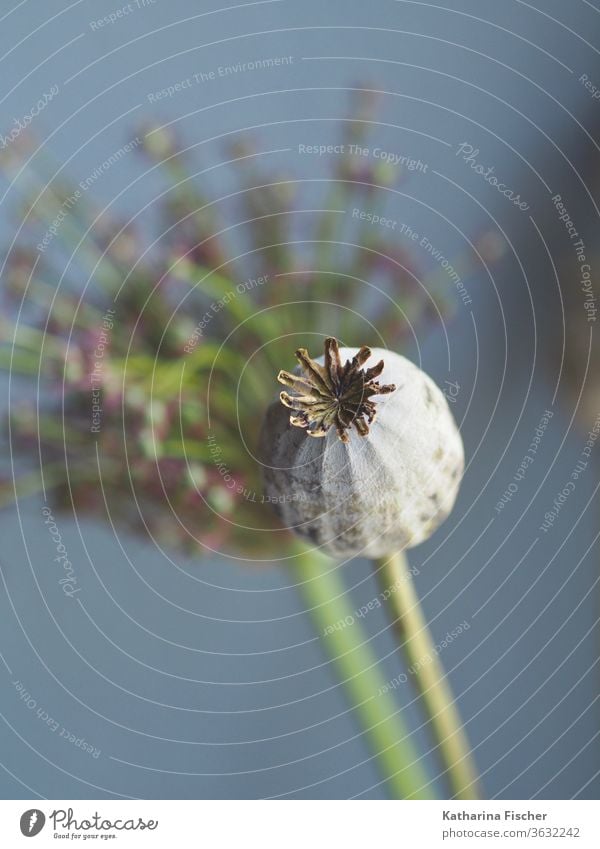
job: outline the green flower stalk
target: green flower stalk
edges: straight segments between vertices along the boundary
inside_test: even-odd
[[[333,560],[313,549],[304,548],[296,559],[293,568],[301,594],[318,632],[327,635],[323,639],[326,648],[351,701],[367,742],[377,761],[389,795],[397,799],[417,799],[434,798],[433,783],[413,745],[410,733],[390,693],[386,691],[385,678],[369,645],[367,636],[356,619],[351,626],[339,630],[331,627],[333,623],[344,622],[354,618],[340,571]]]
[[[375,561],[378,577],[385,591],[392,587],[394,591],[385,593],[389,598],[393,624],[398,636],[402,650],[429,719],[432,735],[436,742],[438,752],[454,798],[471,800],[480,798],[479,779],[468,741],[452,693],[424,615],[417,595],[406,555],[402,551]]]

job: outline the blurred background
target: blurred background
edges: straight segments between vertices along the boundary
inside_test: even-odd
[[[144,261],[159,270],[187,251],[194,239],[181,227],[168,234],[162,199],[165,187],[196,173],[189,183],[214,202],[197,226],[231,230],[225,237],[234,283],[283,270],[272,250],[246,257],[249,242],[279,238],[266,226],[257,234],[237,206],[239,191],[262,181],[291,180],[288,193],[249,192],[255,215],[288,216],[299,268],[326,274],[348,265],[348,242],[380,248],[402,265],[399,281],[378,282],[378,294],[364,284],[383,272],[372,265],[351,266],[360,279],[324,298],[334,304],[302,322],[297,313],[281,333],[298,332],[283,351],[342,320],[334,303],[348,304],[365,318],[349,331],[403,349],[448,393],[462,432],[468,464],[457,506],[449,521],[410,557],[436,642],[465,622],[470,625],[441,652],[489,798],[596,798],[600,788],[598,695],[598,445],[600,411],[595,311],[600,163],[600,7],[591,2],[374,2],[263,0],[220,7],[188,0],[117,3],[46,2],[42,9],[26,1],[2,9],[0,91],[2,317],[5,354],[0,403],[6,417],[2,458],[4,509],[0,513],[0,792],[4,798],[387,798],[387,787],[287,563],[253,548],[259,531],[232,549],[215,523],[197,551],[182,546],[177,518],[152,480],[75,492],[74,509],[62,478],[57,501],[45,500],[31,473],[42,462],[64,464],[65,451],[77,457],[77,469],[96,464],[95,441],[41,446],[56,424],[60,435],[82,412],[63,405],[65,379],[23,376],[12,359],[12,325],[35,324],[63,342],[68,360],[70,325],[48,309],[48,290],[34,304],[24,286],[50,261],[58,272],[43,281],[76,306],[81,292],[103,313],[102,286],[115,291],[105,252],[117,268],[131,269],[149,245]],[[375,608],[361,623],[386,681],[403,671],[384,610]],[[433,777],[439,770],[410,682],[393,690]],[[350,609],[357,610],[379,593],[367,561],[354,560],[343,567]],[[145,302],[117,306],[113,329],[124,352],[132,339],[168,326],[162,303],[142,328],[126,327],[118,318]],[[58,584],[56,536],[49,536],[46,509],[50,509],[76,580]],[[171,309],[184,314],[179,345],[204,316],[203,300]],[[236,516],[219,480],[211,488],[211,506],[218,516]],[[175,150],[189,147],[184,173],[153,166]],[[369,154],[308,153],[305,147],[359,143]],[[368,223],[358,233],[353,209],[386,216],[396,227]],[[195,195],[175,193],[171,218],[194,208]],[[41,187],[56,191],[37,215],[29,210]],[[331,193],[340,179],[359,182],[358,195]],[[204,267],[222,262],[217,248],[193,256]],[[233,402],[238,376],[220,379],[221,392]],[[303,299],[320,275],[292,284]],[[53,418],[39,418],[38,398],[53,406]],[[170,292],[180,305],[180,279],[173,275]],[[241,422],[251,442],[259,419]],[[343,227],[314,210],[335,209]],[[328,255],[314,254],[314,245],[331,239]],[[13,504],[12,478],[26,475]],[[275,392],[274,370],[265,373],[268,393]],[[133,451],[148,434],[135,428]],[[121,221],[132,223],[112,246]],[[46,367],[53,356],[47,345],[40,358]],[[82,197],[65,202],[82,181]]]

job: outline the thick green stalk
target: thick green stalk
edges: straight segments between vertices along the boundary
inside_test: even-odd
[[[406,556],[402,551],[376,561],[377,571],[394,614],[394,625],[399,635],[408,668],[422,699],[444,768],[454,796],[459,799],[479,799],[479,793],[477,773],[470,748],[453,696],[416,592]]]
[[[385,686],[386,681],[369,647],[368,641],[350,604],[338,569],[331,560],[318,552],[303,550],[294,563],[300,588],[309,612],[346,690],[392,797],[402,799],[411,798],[416,799],[433,798],[432,785],[423,768],[422,760],[416,752],[400,711]]]

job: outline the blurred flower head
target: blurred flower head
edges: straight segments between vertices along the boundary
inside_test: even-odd
[[[51,248],[40,254],[27,239],[11,250],[4,279],[5,314],[14,313],[24,296],[27,309],[17,320],[0,324],[2,362],[29,379],[30,400],[12,410],[11,446],[21,449],[24,462],[23,479],[15,482],[17,494],[33,492],[40,472],[27,466],[27,458],[41,458],[45,486],[57,506],[104,519],[151,536],[157,544],[195,553],[210,550],[238,551],[247,556],[277,555],[286,536],[265,504],[256,453],[258,424],[275,388],[274,375],[287,364],[298,333],[320,348],[324,337],[335,334],[349,347],[365,342],[398,350],[415,327],[422,333],[453,310],[447,282],[431,281],[419,271],[419,260],[390,232],[389,236],[366,223],[359,232],[347,232],[347,217],[331,211],[316,212],[295,176],[266,168],[246,136],[229,146],[229,178],[237,185],[235,213],[214,198],[171,127],[140,127],[141,154],[160,174],[165,187],[157,206],[159,239],[141,224],[127,225],[96,212],[88,198],[81,198],[55,228]],[[388,164],[346,154],[331,161],[330,187],[336,206],[323,202],[323,210],[350,208],[366,192],[394,184],[407,175]],[[341,122],[340,137],[346,143],[363,143],[376,120],[380,95],[359,86],[352,94],[350,118]],[[74,188],[62,182],[59,189],[40,173],[48,188],[31,213],[43,235]],[[501,246],[485,235],[479,247],[489,261],[500,254]],[[0,496],[12,497],[12,481],[5,480]],[[75,255],[66,272],[63,258]],[[224,228],[229,215],[238,225]]]

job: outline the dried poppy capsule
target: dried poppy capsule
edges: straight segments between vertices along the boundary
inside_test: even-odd
[[[325,356],[313,361],[304,348],[295,352],[300,365],[293,373],[281,371],[277,379],[289,388],[269,407],[260,437],[266,494],[284,524],[334,555],[379,557],[426,540],[451,511],[457,495],[464,466],[463,442],[443,394],[427,375],[407,359],[386,349],[340,349],[335,338],[325,341]],[[373,354],[376,365],[366,369],[364,365]]]

